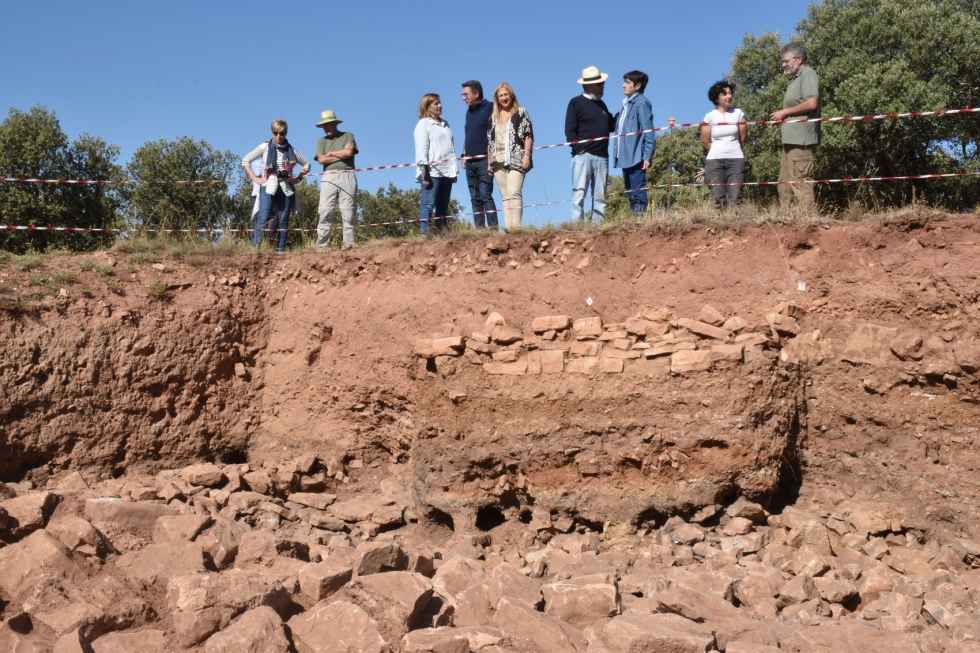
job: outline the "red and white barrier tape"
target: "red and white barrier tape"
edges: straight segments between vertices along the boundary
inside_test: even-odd
[[[917,175],[868,176],[819,179],[808,179],[788,181],[768,181],[724,183],[712,182],[688,182],[650,185],[642,189],[623,191],[625,195],[627,193],[656,188],[737,186],[746,187],[758,187],[803,184],[823,185],[840,184],[927,180],[960,177],[980,176],[980,171],[960,171],[949,173],[932,173]]]
[[[980,176],[980,171],[960,171],[949,173],[933,173],[913,175],[870,176],[796,180],[792,181],[764,181],[735,183],[689,182],[650,185],[641,189],[625,190],[617,194],[624,194],[662,188],[731,186],[736,185],[757,187],[802,184],[822,185],[931,180]],[[0,224],[0,231],[6,231],[88,233],[121,233],[128,229],[87,227]],[[232,233],[253,233],[254,229],[242,228],[233,229],[213,228],[187,229],[159,229],[153,228],[143,229],[137,228],[132,231],[151,233],[194,233],[209,234]],[[412,218],[380,223],[365,223],[357,225],[365,228],[417,224],[422,221],[418,218]],[[473,215],[472,212],[461,212],[452,216],[434,216],[429,219],[430,223],[441,221],[458,222],[460,217]],[[317,228],[289,228],[287,229],[264,229],[266,233],[287,231],[305,233],[315,233]],[[568,201],[547,201],[523,204],[523,208],[560,205],[566,204]],[[503,213],[502,209],[485,213]]]
[[[792,118],[780,121],[770,120],[744,121],[746,125],[766,126],[788,124],[821,123],[865,123],[877,121],[951,116],[980,113],[980,107],[966,107],[957,109],[940,109],[928,111],[893,112],[862,115],[853,115],[811,118]],[[0,178],[0,183],[40,184],[45,185],[103,185],[110,186],[131,184],[131,181],[116,182],[109,180],[83,179],[45,179],[7,176]],[[619,134],[540,145],[533,147],[536,151],[617,139]],[[671,122],[669,125],[625,133],[621,136],[631,136],[696,127],[707,124],[703,122],[689,122],[679,123]],[[384,164],[353,169],[353,172],[370,172],[399,169],[414,168],[417,164],[413,162]],[[179,185],[219,185],[226,182],[219,180],[179,180],[172,183]],[[486,155],[475,155],[455,157],[458,161],[478,160],[485,159]],[[741,123],[719,122],[713,125],[732,125]],[[444,163],[454,159],[443,159],[432,163]]]

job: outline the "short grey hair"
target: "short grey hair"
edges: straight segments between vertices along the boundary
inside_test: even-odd
[[[789,53],[796,57],[799,57],[803,62],[807,62],[807,54],[803,45],[797,42],[790,42],[781,48],[780,53],[781,57]]]

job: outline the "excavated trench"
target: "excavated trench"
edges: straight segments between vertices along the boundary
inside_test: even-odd
[[[418,653],[435,650],[625,653],[630,650],[857,650],[960,651],[980,640],[980,549],[976,545],[980,375],[975,221],[947,218],[902,229],[867,227],[717,235],[573,234],[401,245],[339,254],[230,260],[203,267],[173,260],[146,268],[117,254],[97,255],[113,276],[70,258],[44,264],[76,275],[76,286],[27,307],[5,288],[29,288],[29,274],[0,269],[0,549],[0,647],[81,650],[132,650],[209,650],[213,641],[278,641],[279,650],[316,651],[342,633],[348,650]]]
[[[409,465],[413,493],[422,515],[433,515],[434,522],[462,524],[486,531],[513,519],[529,521],[532,509],[589,528],[611,521],[656,525],[671,515],[691,515],[707,505],[724,505],[743,495],[775,509],[793,499],[802,480],[799,449],[806,423],[804,367],[780,365],[773,350],[755,361],[689,377],[671,376],[666,368],[642,365],[616,378],[563,375],[488,381],[479,366],[460,367],[450,379],[432,369],[395,384],[346,387],[349,396],[374,395],[369,437],[351,443],[365,461],[389,459]],[[263,413],[287,390],[271,381],[269,353],[283,354],[269,338],[271,320],[280,320],[260,284],[246,284],[244,274],[205,307],[198,301],[128,308],[88,307],[81,316],[74,311],[7,316],[0,379],[5,401],[0,413],[0,481],[39,480],[74,468],[105,477],[175,468],[200,461],[232,463],[248,461],[251,440],[263,435]],[[320,352],[333,333],[328,332],[316,349],[298,352],[327,376],[338,374],[328,353]],[[446,399],[449,388],[467,397],[462,403]],[[410,421],[391,418],[391,413],[412,414]]]

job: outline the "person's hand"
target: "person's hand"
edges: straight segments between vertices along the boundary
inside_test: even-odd
[[[777,110],[772,113],[769,120],[778,121],[783,121],[787,117],[787,113],[783,110]]]
[[[522,159],[522,167],[526,170],[530,168],[531,161],[530,160],[530,156],[526,155],[524,155]]]
[[[650,161],[645,159],[642,163],[642,170],[645,171],[650,167]]]

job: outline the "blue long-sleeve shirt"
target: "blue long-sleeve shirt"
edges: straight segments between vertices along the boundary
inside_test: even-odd
[[[656,136],[653,130],[653,116],[652,105],[643,93],[636,93],[624,100],[623,108],[616,118],[616,132],[618,136],[613,143],[613,168],[628,168],[652,159],[656,145]],[[637,132],[642,130],[650,130],[643,134],[623,135],[631,132]]]

